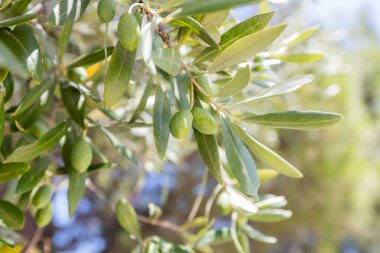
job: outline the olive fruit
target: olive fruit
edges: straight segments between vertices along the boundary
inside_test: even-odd
[[[91,147],[85,140],[81,139],[75,143],[71,152],[70,158],[71,164],[75,170],[79,172],[83,172],[87,170],[91,163],[92,159],[92,151]]]
[[[196,81],[199,85],[208,95],[212,97],[216,95],[218,92],[218,91],[214,84],[211,82],[207,76],[201,76],[203,77],[196,78]],[[207,101],[208,100],[206,96],[201,92],[198,90],[196,90],[197,96],[201,99],[205,101]]]
[[[112,21],[115,16],[116,12],[116,8],[114,0],[99,0],[97,9],[97,13],[100,20],[104,23],[108,23],[111,21]]]
[[[170,121],[170,126],[169,124],[170,131],[173,136],[178,139],[186,138],[189,135],[191,128],[193,117],[192,113],[189,111],[185,110],[181,110],[173,115]]]
[[[193,119],[193,127],[200,132],[207,135],[214,134],[217,132],[217,126],[215,121],[211,113],[206,110],[199,107],[194,107],[192,111]]]
[[[34,207],[38,208],[38,209],[46,207],[50,202],[51,191],[49,186],[48,185],[44,185],[40,187],[34,195],[32,199],[32,203]]]
[[[83,67],[76,67],[78,68],[73,68],[68,70],[68,78],[72,81],[76,83],[83,83],[87,78],[87,72],[85,68]]]
[[[37,210],[37,211],[35,214],[35,222],[38,227],[44,227],[49,224],[52,218],[52,206],[50,202],[48,205],[41,209]]]
[[[118,28],[119,40],[122,46],[128,50],[131,51],[135,50],[137,48],[139,40],[139,26],[138,22],[136,18],[133,14],[127,12],[121,15],[118,25]]]

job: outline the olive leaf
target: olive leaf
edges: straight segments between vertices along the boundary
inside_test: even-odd
[[[42,54],[34,35],[32,29],[27,25],[23,24],[18,26],[12,31],[5,28],[0,28],[0,44],[1,44],[8,49],[8,53],[5,54],[11,53],[12,57],[11,61],[17,61],[17,66],[20,66],[24,69],[19,72],[28,72],[31,77],[38,82],[42,79],[43,71]],[[7,67],[11,62],[4,62],[4,63],[0,60],[0,64],[5,64]],[[3,59],[1,56],[0,59]]]
[[[9,27],[25,23],[30,21],[38,17],[40,15],[36,14],[26,14],[24,15],[18,16],[7,19],[0,21],[0,27]]]
[[[0,218],[7,228],[19,230],[23,228],[24,224],[24,216],[20,209],[16,206],[10,202],[4,200],[0,200]]]
[[[277,242],[277,239],[274,237],[264,235],[264,234],[247,224],[243,224],[242,226],[239,226],[239,228],[242,232],[246,234],[252,239],[262,242],[270,244],[273,244]]]
[[[213,59],[215,57],[223,50],[238,40],[246,36],[254,33],[264,29],[272,18],[275,12],[266,13],[257,15],[237,24],[226,32],[222,34],[220,44],[220,50],[213,48],[206,48],[194,59],[193,63],[196,64],[204,61]]]
[[[48,89],[50,84],[49,80],[45,80],[40,83],[40,84],[36,86],[31,90],[30,90],[20,103],[17,109],[14,113],[15,118],[16,117],[21,114],[28,110],[35,102],[39,100],[43,93]]]
[[[27,145],[16,148],[5,160],[6,163],[17,162],[25,162],[31,160],[40,155],[52,149],[65,133],[69,125],[68,120],[58,125],[46,133],[37,140]]]
[[[58,4],[55,6],[48,19],[48,24],[57,26],[60,25],[65,25],[66,23],[70,23],[74,22],[80,18],[84,12],[90,2],[90,0],[60,0]]]
[[[289,210],[280,209],[276,209],[266,208],[268,209],[259,210],[257,213],[247,216],[248,219],[253,221],[262,222],[275,222],[282,221],[288,219],[292,216],[292,212]]]
[[[44,176],[50,162],[48,159],[39,159],[35,161],[30,170],[23,174],[20,178],[17,184],[16,189],[16,194],[22,194],[27,192],[33,189],[41,180]]]
[[[241,119],[242,122],[252,123],[279,128],[295,129],[300,130],[308,130],[319,129],[331,126],[337,123],[342,120],[342,116],[336,113],[325,112],[317,111],[303,111],[293,110],[291,111],[277,112],[253,116],[246,118]]]
[[[295,54],[275,54],[271,56],[274,58],[276,58],[281,60],[285,62],[298,63],[306,63],[316,61],[321,59],[325,56],[324,55],[323,53],[299,53]]]
[[[119,199],[116,204],[115,211],[116,217],[119,223],[126,232],[140,240],[142,239],[141,234],[140,227],[138,221],[136,212],[132,205],[125,199]]]
[[[7,6],[8,7],[3,10],[2,9],[1,15],[6,18],[9,18],[21,15],[25,12],[28,6],[31,2],[33,0],[13,0],[11,5]]]
[[[82,55],[77,58],[70,63],[67,67],[68,69],[72,69],[78,67],[92,65],[105,59],[105,55],[104,51],[106,51],[102,48],[100,49],[98,49],[90,53]],[[111,56],[114,50],[114,47],[108,47],[107,50],[107,56]]]
[[[153,51],[153,59],[156,66],[163,70],[167,73],[173,76],[176,76],[180,71],[182,62],[181,57],[181,55],[175,50],[171,48],[160,48],[157,50]]]
[[[313,75],[304,75],[302,76],[293,78],[277,83],[273,85],[256,95],[252,97],[239,101],[238,101],[233,104],[240,104],[258,100],[269,98],[276,96],[283,95],[294,91],[313,81]]]
[[[182,16],[213,12],[225,9],[228,9],[237,6],[258,2],[258,0],[236,0],[232,1],[228,0],[210,0],[206,1],[202,0],[189,0],[177,6],[176,7],[176,8],[180,8],[180,11],[175,15],[178,16]]]
[[[60,63],[62,60],[63,55],[69,43],[73,27],[73,23],[71,22],[69,22],[65,24],[60,34],[58,41],[58,59]]]
[[[220,48],[218,44],[199,22],[191,17],[182,17],[177,19],[176,19],[171,22],[172,25],[183,26],[190,28],[193,32],[197,34],[201,39],[212,47],[216,48]]]
[[[216,245],[227,242],[232,241],[230,228],[225,227],[220,229],[216,230],[213,229],[209,231],[201,238],[194,244],[194,247],[199,248],[203,248],[203,247]]]
[[[62,100],[64,106],[71,117],[80,127],[84,128],[85,126],[85,121],[84,123],[85,115],[85,107],[84,105],[85,99],[84,97],[79,90],[68,83],[66,82],[60,82],[60,88]]]
[[[232,66],[245,61],[249,59],[258,53],[264,50],[273,43],[273,42],[283,31],[287,25],[285,24],[281,24],[246,36],[236,41],[221,52],[212,63],[208,66],[207,71],[209,73],[213,73],[218,72]]]
[[[123,96],[126,90],[126,87],[129,83],[131,76],[136,56],[136,50],[132,51],[129,51],[125,48],[118,42],[116,46],[112,55],[108,70],[106,76],[104,86],[104,91],[103,98],[106,108],[110,108],[118,102]]]
[[[76,171],[72,168],[69,173],[69,183],[68,194],[69,214],[71,218],[75,212],[76,208],[86,189],[86,184],[85,184],[88,174],[89,173],[85,172],[80,173]]]
[[[225,85],[219,90],[216,96],[221,97],[231,96],[236,94],[240,92],[242,90],[249,84],[251,75],[251,70],[249,65],[244,66],[246,67],[239,68],[234,77]]]
[[[247,149],[242,142],[238,137],[226,119],[222,118],[221,122],[222,128],[222,133],[223,139],[227,160],[233,174],[239,183],[242,191],[248,195],[258,198],[258,189],[260,184],[256,169],[255,163],[252,157]]]
[[[170,132],[169,127],[170,120],[171,114],[171,108],[170,101],[165,92],[159,86],[156,91],[154,107],[153,108],[153,130],[156,148],[159,156],[162,160],[164,158],[166,151],[169,139]]]
[[[129,124],[131,124],[135,122],[139,117],[144,109],[145,109],[148,98],[152,91],[153,87],[153,82],[149,80],[146,86],[137,106],[132,115],[128,123]]]
[[[298,169],[283,158],[272,150],[267,147],[259,142],[238,126],[235,125],[235,129],[237,133],[241,139],[246,145],[250,152],[271,168],[279,172],[280,173],[290,177],[298,178],[302,178],[302,173]]]
[[[24,163],[8,163],[4,164],[0,164],[0,183],[3,183],[11,179],[15,178],[29,170],[30,166],[28,164]]]
[[[194,130],[194,134],[198,147],[198,149],[202,158],[210,172],[212,174],[219,184],[223,185],[224,183],[221,173],[221,165],[219,157],[218,147],[215,135],[206,135],[199,132],[195,129]]]

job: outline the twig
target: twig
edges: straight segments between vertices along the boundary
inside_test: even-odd
[[[43,233],[44,229],[45,228],[38,228],[35,232],[28,246],[25,251],[25,253],[31,253],[34,251],[32,251],[36,246],[40,239]]]
[[[204,172],[200,186],[200,188],[197,196],[194,202],[190,213],[187,219],[187,221],[192,221],[195,217],[198,211],[204,195],[206,186],[207,185],[208,173],[207,169],[205,169]]]
[[[207,202],[205,207],[205,211],[204,216],[208,218],[210,217],[211,211],[212,206],[215,200],[220,192],[223,188],[223,186],[219,184],[218,184],[213,191],[210,197]]]

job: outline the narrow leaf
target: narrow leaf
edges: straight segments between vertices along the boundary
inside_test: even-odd
[[[221,38],[220,45],[221,49],[219,50],[212,48],[207,48],[201,52],[199,56],[198,55],[194,61],[194,64],[208,60],[213,59],[219,53],[238,40],[244,37],[257,32],[265,28],[272,18],[275,12],[270,12],[268,13],[260,14],[246,20],[237,24],[222,35]]]
[[[255,214],[247,216],[248,219],[253,221],[270,223],[275,222],[282,221],[288,219],[292,216],[292,212],[288,210],[278,209],[268,209],[270,208],[266,209],[260,210]]]
[[[11,5],[7,6],[4,10],[3,9],[1,15],[6,18],[9,18],[21,15],[25,12],[28,6],[32,0],[13,0]]]
[[[239,227],[242,232],[246,234],[252,239],[262,242],[270,244],[273,244],[277,242],[277,240],[275,237],[267,236],[259,231],[255,229],[247,224],[245,224]]]
[[[129,124],[134,123],[139,117],[141,113],[142,113],[146,106],[147,101],[151,92],[153,88],[153,82],[149,80],[144,90],[143,94],[141,98],[128,123]]]
[[[80,127],[84,128],[85,126],[84,120],[85,116],[85,108],[84,104],[85,100],[84,96],[80,93],[80,91],[72,86],[68,83],[64,82],[60,82],[60,88],[62,101],[64,105],[64,106],[71,117]]]
[[[8,201],[0,200],[0,218],[3,222],[8,228],[13,229],[19,230],[23,228],[24,224],[24,216],[20,209],[16,206]]]
[[[244,5],[252,3],[256,3],[259,1],[257,0],[233,0],[235,1],[227,0],[210,0],[206,1],[202,0],[189,0],[184,3],[179,5],[180,6],[176,6],[176,8],[180,8],[180,12],[177,13],[176,16],[182,16],[198,14],[202,14],[206,13],[213,12],[225,9],[229,9],[236,6]]]
[[[118,222],[119,222],[123,229],[131,235],[135,237],[140,240],[142,239],[141,234],[140,228],[135,210],[131,204],[125,199],[121,199],[117,201],[115,211]]]
[[[126,49],[118,42],[113,52],[105,80],[105,85],[103,97],[106,108],[110,108],[118,102],[123,96],[129,83],[133,68],[136,56],[136,50],[131,52]]]
[[[237,126],[235,126],[236,131],[239,136],[244,142],[252,154],[254,155],[264,163],[268,165],[270,168],[275,170],[284,175],[295,178],[302,178],[302,173],[295,167],[279,155],[249,135],[244,130]]]
[[[48,23],[51,25],[63,25],[67,23],[70,23],[74,22],[80,18],[89,4],[90,0],[60,0],[58,4],[55,6],[48,19]]]
[[[32,77],[32,78],[38,82],[41,80],[43,72],[42,54],[40,49],[38,45],[32,30],[28,25],[23,24],[18,26],[12,31],[8,29],[4,28],[0,28],[0,40],[9,50],[14,56],[17,60],[19,65],[21,65]]]
[[[280,128],[303,130],[319,129],[331,126],[337,123],[342,120],[342,116],[338,114],[334,113],[317,111],[299,111],[295,110],[293,111],[289,111],[270,113],[261,115],[257,115],[242,119],[241,121],[244,122],[252,123]]]
[[[95,51],[88,54],[83,55],[79,57],[72,62],[66,67],[69,69],[70,69],[78,67],[92,65],[103,60],[104,60],[105,56],[104,50],[102,47],[101,49],[95,50]],[[113,52],[114,48],[115,47],[108,47],[107,50],[107,56],[111,56]]]
[[[257,170],[260,181],[261,182],[266,182],[270,181],[278,176],[279,174],[276,170],[270,169],[264,168],[266,169],[259,169]]]
[[[184,17],[176,19],[170,23],[173,25],[189,27],[193,32],[197,34],[201,39],[212,47],[216,48],[220,48],[217,42],[211,37],[200,23],[194,19],[190,17]]]
[[[17,184],[16,190],[16,194],[22,194],[31,190],[40,182],[44,175],[46,170],[47,170],[49,164],[49,160],[47,159],[38,159],[34,164],[30,170],[21,176]]]
[[[73,27],[73,23],[71,22],[65,24],[59,36],[58,41],[58,57],[60,63],[61,61],[65,51],[69,43]]]
[[[130,149],[129,149],[113,134],[106,129],[102,127],[99,127],[99,128],[106,136],[114,147],[115,147],[116,151],[134,165],[137,166],[138,164],[138,160]]]
[[[7,163],[5,164],[1,164],[0,167],[0,183],[3,183],[14,178],[15,178],[29,170],[30,166],[28,164],[22,163]]]
[[[319,26],[314,26],[316,27],[311,27],[303,31],[298,32],[294,34],[293,34],[287,38],[282,42],[280,48],[281,46],[282,51],[283,51],[296,45],[308,39],[309,38],[319,30]]]
[[[325,56],[324,55],[323,53],[299,53],[297,54],[280,54],[272,55],[272,57],[277,58],[285,62],[296,63],[307,63],[316,61],[321,59]]]
[[[182,66],[182,63],[181,56],[175,49],[169,48],[158,48],[160,49],[154,51],[153,54],[153,59],[156,66],[163,70],[167,73],[173,76],[175,76],[179,73]]]
[[[40,155],[52,149],[65,133],[69,125],[69,122],[63,122],[43,135],[41,138],[27,145],[19,147],[12,152],[10,156],[6,158],[5,163],[17,162],[23,162],[31,160]]]
[[[0,88],[0,148],[2,147],[4,136],[5,117],[5,110],[4,103],[5,105],[6,94],[4,94],[4,90],[5,91],[3,86],[1,83]]]
[[[23,113],[29,109],[34,103],[38,101],[43,93],[48,89],[49,85],[50,84],[48,80],[45,80],[28,92],[26,96],[23,99],[17,109],[14,113],[14,116],[17,116]]]
[[[87,172],[80,173],[72,169],[71,170],[69,174],[69,186],[68,193],[69,213],[70,217],[72,217],[75,212],[76,208],[86,189],[85,180],[86,182],[87,176]]]
[[[257,95],[247,99],[240,101],[239,101],[234,104],[240,104],[257,100],[268,98],[275,96],[286,94],[292,92],[313,81],[313,75],[306,75],[302,76],[290,79],[277,83],[266,89]]]
[[[219,97],[223,97],[235,95],[245,88],[250,82],[251,73],[249,64],[244,67],[240,68],[239,68],[233,79],[229,81],[226,85],[221,88],[216,96]]]
[[[230,228],[225,227],[218,230],[212,230],[208,231],[205,235],[196,242],[194,246],[197,248],[200,248],[208,246],[212,246],[231,241],[231,239],[232,241]]]
[[[224,185],[224,182],[221,173],[221,165],[219,156],[218,147],[215,135],[206,135],[199,132],[195,129],[194,130],[194,134],[198,147],[198,149],[202,158],[209,170],[211,174],[212,174],[219,184]]]
[[[286,23],[281,25],[275,26],[244,37],[238,40],[229,46],[218,55],[216,59],[211,63],[207,69],[208,73],[214,73],[225,69],[229,67],[245,61],[249,59],[258,53],[264,50],[273,43],[273,42],[283,31],[286,27]]]
[[[4,20],[0,21],[0,27],[9,27],[25,23],[38,17],[40,15],[36,14],[27,14],[23,15],[14,17]]]
[[[171,115],[171,107],[169,99],[164,91],[159,87],[156,92],[155,101],[153,109],[153,128],[155,143],[157,149],[158,155],[162,160],[165,155],[169,139],[170,132],[169,128],[169,124]]]
[[[255,163],[253,159],[248,151],[229,124],[225,118],[221,120],[222,129],[222,133],[223,139],[227,160],[233,174],[239,183],[242,191],[248,195],[258,198],[259,179],[257,175]]]

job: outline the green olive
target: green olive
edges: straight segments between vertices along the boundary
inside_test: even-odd
[[[86,171],[90,165],[92,160],[92,151],[91,147],[85,140],[81,139],[81,140],[77,141],[71,151],[70,161],[74,169],[81,173],[82,172]]]
[[[44,227],[50,223],[52,218],[52,206],[50,202],[48,205],[41,209],[37,210],[37,211],[34,218],[35,218],[35,222],[38,227]]]
[[[193,116],[191,112],[186,110],[182,110],[173,115],[170,121],[170,126],[169,124],[171,134],[176,138],[180,139],[188,137],[191,129],[192,124]]]
[[[32,203],[34,207],[38,208],[38,209],[46,207],[50,202],[51,191],[49,186],[48,185],[44,185],[40,187],[34,195],[32,199]]]
[[[99,0],[97,9],[97,13],[100,20],[104,23],[108,23],[111,21],[112,21],[115,16],[116,12],[116,8],[114,0]]]
[[[212,97],[216,95],[218,92],[218,91],[214,84],[211,82],[207,76],[201,76],[203,77],[196,78],[196,81],[199,85],[208,95]],[[201,92],[197,89],[196,90],[197,96],[204,101],[208,101],[208,98]]]
[[[68,73],[68,78],[72,81],[76,83],[83,83],[87,78],[87,72],[85,68],[83,67],[76,67],[78,68],[69,69],[67,75]]]
[[[118,28],[119,40],[122,46],[128,50],[131,51],[135,50],[137,48],[139,40],[139,25],[137,20],[135,16],[132,14],[126,12],[121,16],[118,24]]]
[[[199,107],[195,107],[192,111],[193,117],[193,127],[200,132],[207,135],[214,134],[217,132],[217,126],[215,121],[213,117],[210,112],[206,111],[206,110]]]

